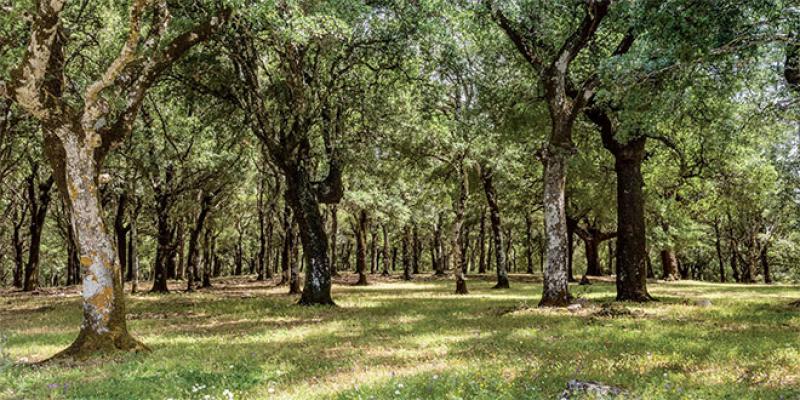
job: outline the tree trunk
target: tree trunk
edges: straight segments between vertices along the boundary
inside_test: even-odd
[[[544,213],[546,240],[545,265],[542,296],[539,306],[546,307],[560,307],[567,306],[571,299],[568,286],[567,265],[567,257],[568,253],[565,202],[566,165],[568,157],[568,150],[551,146],[546,157],[544,179]],[[559,137],[554,132],[553,136]]]
[[[28,179],[28,197],[31,219],[29,228],[30,234],[30,240],[28,261],[25,268],[23,287],[23,291],[32,291],[37,289],[39,285],[39,266],[41,242],[41,238],[51,197],[50,190],[53,184],[54,180],[52,176],[46,181],[38,185],[39,192],[37,197],[36,190],[36,184],[37,168]]]
[[[130,226],[125,226],[125,218],[127,203],[127,194],[124,190],[118,198],[117,207],[114,223],[114,229],[116,236],[116,243],[121,271],[128,271],[127,236]]]
[[[669,248],[661,250],[662,269],[663,273],[662,278],[666,280],[677,280],[679,276],[678,269],[678,263],[677,258],[673,250]]]
[[[414,222],[412,232],[412,262],[411,260],[412,268],[412,274],[416,275],[419,274],[420,243],[418,230],[418,226]]]
[[[486,211],[482,210],[480,219],[479,232],[478,244],[479,248],[478,263],[478,274],[486,274],[486,260],[485,239],[485,235],[486,231],[485,226],[485,212]]]
[[[725,270],[725,264],[722,250],[721,239],[721,235],[718,220],[715,220],[713,224],[715,235],[715,247],[717,255],[719,265],[720,283],[726,283]]]
[[[195,288],[196,280],[198,279],[199,253],[198,244],[201,232],[202,232],[206,218],[210,210],[213,199],[213,193],[205,193],[201,191],[199,194],[200,202],[200,208],[194,225],[190,233],[187,272],[187,291],[192,292]]]
[[[382,276],[390,276],[389,267],[390,269],[389,248],[389,242],[388,229],[386,224],[382,224],[383,238],[383,269]]]
[[[338,269],[337,250],[338,228],[338,208],[336,204],[332,204],[330,208],[331,214],[331,237],[330,244],[331,258],[330,256],[331,264],[331,272],[332,276],[339,276]]]
[[[488,205],[491,224],[491,231],[493,240],[494,252],[496,259],[496,267],[497,283],[493,288],[497,289],[510,288],[507,269],[507,260],[504,253],[500,212],[496,194],[493,184],[493,170],[488,167],[481,167],[481,178]]]
[[[203,248],[203,260],[202,283],[201,287],[205,288],[209,288],[212,286],[211,281],[211,277],[213,272],[212,267],[213,269],[214,255],[212,229],[206,226],[205,230]]]
[[[299,234],[298,229],[296,224],[292,224],[289,246],[291,250],[290,265],[289,288],[290,286],[289,294],[301,294],[301,285],[299,273],[299,268],[301,261],[299,255],[300,244],[298,238]]]
[[[459,189],[457,195],[458,196],[454,203],[455,213],[452,230],[452,241],[451,252],[452,262],[456,283],[455,294],[469,294],[463,269],[461,266],[464,255],[465,256],[463,248],[463,229],[465,207],[468,195],[467,177],[461,162],[458,166]]]
[[[356,283],[357,286],[364,286],[368,285],[366,270],[366,245],[368,226],[368,218],[367,211],[362,208],[359,212],[357,219],[355,232],[356,236],[356,267],[358,275],[358,280]]]
[[[185,245],[185,226],[184,221],[182,218],[178,223],[176,236],[175,253],[177,256],[177,261],[175,271],[175,279],[182,280],[184,279],[185,269],[184,257]]]
[[[527,274],[534,274],[533,259],[533,247],[532,226],[532,222],[529,214],[527,213],[525,214],[526,234],[525,248],[526,266],[526,270]]]
[[[434,236],[433,249],[432,249],[435,253],[434,271],[434,275],[441,276],[445,275],[444,257],[443,253],[442,242],[442,217],[441,213],[437,215],[437,220],[434,226]]]
[[[113,243],[104,223],[102,207],[99,197],[99,174],[92,145],[82,143],[86,135],[76,126],[61,126],[45,130],[45,150],[61,195],[68,205],[72,229],[75,236],[79,254],[79,260],[83,274],[83,321],[79,335],[70,346],[54,357],[68,356],[82,358],[97,352],[106,352],[114,350],[142,350],[148,348],[128,334],[125,316],[125,306],[121,270]]]
[[[138,214],[139,208],[138,206],[135,213],[131,215],[129,225],[130,230],[129,233],[129,239],[128,252],[129,258],[128,262],[131,273],[131,293],[134,294],[138,291],[139,270],[138,245],[136,214]]]
[[[587,264],[587,268],[586,275],[591,276],[602,276],[602,273],[599,260],[599,241],[591,239],[589,240],[584,240],[585,249]]]
[[[24,242],[21,233],[27,213],[27,207],[16,206],[14,210],[14,220],[12,234],[12,243],[14,250],[14,256],[13,287],[19,288],[23,288],[23,276],[25,267],[24,254]],[[22,208],[21,212],[17,210]]]
[[[370,273],[375,275],[378,271],[378,248],[377,244],[379,235],[377,229],[377,225],[373,225],[370,229],[371,242],[370,243]]]
[[[574,239],[577,222],[571,218],[567,216],[567,276],[568,282],[575,282],[576,280],[574,277],[573,269],[574,251]]]
[[[770,271],[770,267],[768,257],[768,243],[765,242],[761,248],[760,255],[759,257],[764,277],[764,283],[769,284],[773,283]]]
[[[403,231],[402,250],[403,276],[404,280],[408,281],[412,280],[411,271],[411,256],[412,248],[411,244],[412,236],[410,225],[406,224]]]
[[[151,292],[156,293],[168,293],[169,291],[167,284],[168,274],[168,267],[173,237],[169,218],[169,214],[171,206],[171,198],[170,193],[174,176],[174,170],[171,164],[165,168],[165,176],[163,181],[154,186],[156,202],[157,222],[157,247],[154,268],[154,283]]]

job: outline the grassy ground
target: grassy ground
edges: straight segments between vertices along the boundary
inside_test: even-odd
[[[573,293],[591,302],[579,311],[535,309],[541,285],[514,275],[510,291],[492,291],[490,278],[469,280],[471,295],[454,296],[452,280],[419,279],[409,284],[394,279],[378,281],[367,287],[336,285],[333,292],[339,308],[304,308],[292,305],[297,299],[284,294],[286,288],[231,280],[216,282],[216,289],[193,294],[137,295],[129,298],[129,329],[153,349],[152,353],[123,355],[107,361],[35,367],[8,363],[42,360],[70,344],[80,323],[80,308],[76,290],[28,295],[0,291],[0,334],[8,336],[2,348],[6,361],[0,361],[0,399],[90,398],[95,399],[228,399],[231,395],[237,399],[555,399],[570,379],[603,381],[646,399],[800,399],[800,309],[788,305],[800,297],[800,286],[726,285],[689,282],[651,284],[651,293],[661,300],[644,306],[628,304],[631,315],[601,316],[601,305],[613,301],[614,285],[606,282],[573,288]],[[711,300],[711,306],[696,305],[699,299]]]

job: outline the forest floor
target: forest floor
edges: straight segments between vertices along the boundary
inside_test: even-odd
[[[642,399],[800,399],[800,308],[789,305],[800,298],[800,286],[715,284],[691,281],[650,283],[650,292],[660,301],[642,305],[629,303],[617,308],[602,307],[614,300],[614,284],[609,280],[572,288],[573,295],[587,300],[579,311],[535,309],[541,287],[533,278],[514,274],[511,290],[491,290],[491,276],[471,277],[469,296],[453,295],[454,281],[420,276],[412,282],[370,276],[372,284],[366,287],[348,286],[356,277],[344,276],[333,289],[338,308],[307,308],[294,305],[298,298],[286,295],[287,288],[243,278],[214,281],[215,288],[191,294],[152,295],[145,293],[128,297],[129,330],[153,349],[151,353],[121,355],[101,361],[29,365],[66,347],[76,335],[82,317],[77,287],[64,290],[44,290],[34,295],[0,291],[0,362],[0,399],[80,398],[89,399],[557,399],[569,380],[598,381],[618,387]]]

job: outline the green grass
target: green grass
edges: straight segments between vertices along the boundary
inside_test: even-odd
[[[285,295],[285,289],[241,281],[217,282],[217,289],[193,294],[141,295],[129,297],[129,329],[154,350],[150,353],[121,355],[110,360],[36,367],[8,363],[42,360],[70,344],[80,323],[80,301],[75,290],[65,295],[50,291],[36,296],[0,292],[0,335],[8,336],[0,353],[6,352],[6,363],[0,361],[0,399],[181,399],[226,398],[226,389],[238,399],[555,399],[570,379],[594,380],[621,387],[644,399],[800,399],[800,309],[788,305],[800,297],[799,286],[727,285],[687,282],[650,284],[651,293],[661,301],[644,305],[628,304],[634,315],[612,318],[595,316],[600,304],[613,301],[614,284],[599,282],[587,287],[573,287],[573,294],[590,299],[591,305],[578,312],[535,309],[541,286],[514,276],[511,291],[492,290],[490,280],[469,280],[471,295],[452,295],[454,284],[451,280],[383,281],[367,287],[336,285],[333,292],[339,308],[307,308],[295,306],[296,298]],[[697,299],[710,299],[711,307],[695,306]]]

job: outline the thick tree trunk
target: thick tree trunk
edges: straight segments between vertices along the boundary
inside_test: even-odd
[[[50,190],[53,184],[54,180],[52,176],[46,181],[36,186],[36,182],[37,170],[28,178],[28,197],[31,219],[29,228],[30,236],[30,240],[28,261],[25,268],[23,287],[23,291],[32,291],[38,289],[39,283],[39,268],[40,258],[41,238],[51,197]],[[38,197],[36,192],[37,186],[38,186]]]
[[[591,239],[589,240],[584,240],[585,249],[587,264],[587,268],[586,275],[593,276],[602,276],[602,273],[599,260],[599,241]]]
[[[94,353],[116,350],[142,350],[147,348],[128,333],[125,317],[125,306],[121,270],[112,240],[105,227],[99,193],[97,168],[92,145],[82,143],[84,136],[76,126],[71,130],[63,126],[53,129],[46,129],[45,148],[61,195],[68,205],[72,228],[76,239],[83,276],[83,321],[79,335],[71,345],[55,357],[68,356],[82,358]]]
[[[646,233],[644,213],[644,194],[643,189],[644,183],[641,171],[641,165],[644,159],[645,147],[645,137],[629,140],[625,145],[618,145],[615,153],[615,169],[617,176],[617,213],[618,217],[617,226],[617,300],[642,302],[652,300],[647,290],[646,241]]]
[[[662,270],[663,271],[662,278],[665,280],[675,280],[679,279],[678,264],[677,258],[674,251],[669,248],[661,250]]]
[[[568,252],[565,201],[566,166],[568,155],[568,150],[552,146],[546,157],[544,184],[544,213],[546,242],[545,263],[542,298],[539,305],[543,307],[560,307],[567,306],[571,299],[568,286],[567,265],[567,258]]]
[[[390,245],[389,244],[388,228],[387,228],[386,224],[382,224],[383,238],[383,248],[382,252],[383,262],[383,269],[382,276],[390,276],[389,267],[390,269],[389,249]]]
[[[358,275],[358,280],[356,283],[357,286],[364,286],[368,285],[366,270],[366,245],[368,226],[368,216],[366,210],[362,208],[358,214],[355,232],[356,236],[356,267]]]
[[[503,249],[502,226],[500,216],[500,212],[496,194],[493,184],[493,170],[488,167],[481,167],[481,178],[488,205],[491,227],[492,239],[494,248],[493,252],[496,258],[496,266],[497,284],[492,288],[499,289],[510,288],[507,269],[507,261]]]
[[[285,169],[287,180],[286,198],[293,211],[295,220],[298,225],[307,265],[305,283],[299,305],[334,305],[331,295],[331,271],[329,266],[328,249],[328,241],[319,207],[319,203],[310,181],[308,173],[303,165],[287,165]]]

